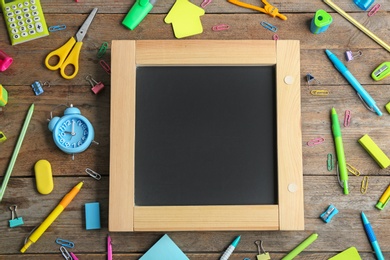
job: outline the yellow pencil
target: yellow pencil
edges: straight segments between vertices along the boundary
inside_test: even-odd
[[[80,182],[67,194],[64,197],[56,207],[47,217],[41,224],[29,237],[27,242],[19,252],[23,253],[28,249],[31,244],[36,242],[46,230],[55,220],[62,212],[78,193],[83,185],[83,182]]]
[[[324,0],[324,2],[346,19],[354,25],[372,39],[380,45],[389,52],[390,52],[390,46],[382,40],[361,24],[358,22],[344,11],[330,0]]]

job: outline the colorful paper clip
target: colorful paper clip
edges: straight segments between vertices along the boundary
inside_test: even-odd
[[[203,8],[204,8],[212,2],[212,0],[203,0],[203,1],[200,6]]]
[[[333,156],[330,152],[327,156],[327,169],[328,171],[332,171],[333,169],[334,162],[333,161]]]
[[[309,146],[312,146],[320,144],[324,142],[326,140],[322,137],[318,137],[318,138],[313,139],[307,142],[308,147]]]
[[[110,67],[104,60],[100,60],[99,63],[104,70],[109,74],[111,73],[111,71]]]
[[[361,174],[359,170],[358,170],[354,167],[348,163],[346,163],[347,168],[348,172],[349,172],[354,175],[356,176],[360,176],[360,174]]]
[[[356,57],[362,56],[362,52],[359,50],[355,55],[352,51],[348,50],[345,53],[346,59],[348,62],[353,60]]]
[[[73,260],[73,259],[67,250],[64,246],[61,246],[60,249],[60,251],[63,256],[66,260]]]
[[[50,32],[61,31],[59,30],[64,30],[66,29],[66,25],[64,24],[60,25],[51,26],[48,28]]]
[[[60,245],[68,248],[72,248],[74,247],[74,243],[70,241],[64,239],[58,238],[55,241],[56,243]]]
[[[220,25],[216,25],[212,27],[212,30],[215,31],[219,31],[228,30],[230,28],[229,25],[225,24],[218,24]]]
[[[367,15],[370,17],[376,14],[379,10],[381,6],[380,4],[375,4],[368,13]]]
[[[368,188],[368,181],[369,177],[368,176],[364,176],[362,181],[361,184],[361,188],[360,190],[362,194],[365,194],[367,192]]]
[[[327,90],[311,90],[310,93],[315,96],[325,96],[329,95],[329,91]]]
[[[93,178],[97,180],[100,180],[101,179],[101,175],[98,173],[89,168],[86,168],[85,172]]]
[[[334,216],[339,212],[333,205],[330,205],[326,211],[320,215],[320,217],[325,223],[329,223]]]
[[[277,31],[277,27],[267,22],[263,21],[260,23],[264,28],[265,28],[273,32],[276,32]]]
[[[107,42],[103,42],[103,43],[98,51],[97,56],[99,59],[103,57],[106,52],[106,51],[108,47],[108,43]]]
[[[351,116],[351,112],[350,110],[346,110],[345,112],[344,119],[344,127],[348,127],[350,126]]]

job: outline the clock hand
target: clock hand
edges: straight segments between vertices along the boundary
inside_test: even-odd
[[[72,128],[71,135],[73,136],[77,134],[74,132],[74,128],[75,122],[76,121],[72,120]]]

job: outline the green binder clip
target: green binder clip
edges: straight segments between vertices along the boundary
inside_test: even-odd
[[[155,4],[156,0],[137,0],[132,7],[122,22],[123,25],[127,28],[131,30],[134,30],[138,25],[146,16],[151,10]]]
[[[11,228],[19,226],[24,224],[22,217],[18,217],[16,213],[17,206],[15,205],[12,206],[8,208],[11,210],[12,217],[11,218],[13,219],[9,220],[9,225]]]

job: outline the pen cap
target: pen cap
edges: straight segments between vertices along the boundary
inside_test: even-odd
[[[1,72],[6,70],[12,63],[13,61],[12,57],[8,56],[7,54],[0,50],[0,70]]]
[[[127,28],[131,30],[134,30],[142,20],[143,20],[153,7],[149,0],[137,0],[132,7],[122,22],[123,25]]]

